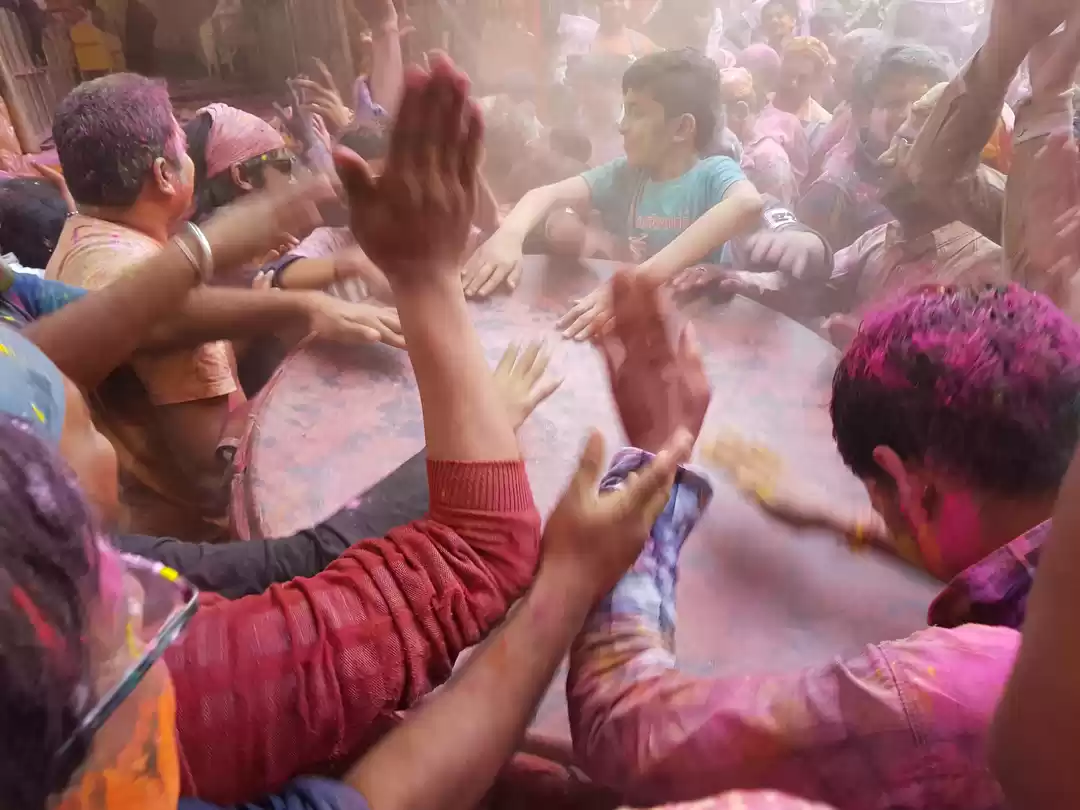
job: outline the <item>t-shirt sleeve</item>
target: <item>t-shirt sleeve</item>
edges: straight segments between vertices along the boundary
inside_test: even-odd
[[[89,239],[70,250],[59,263],[55,271],[48,274],[51,278],[54,274],[59,281],[88,290],[102,289],[132,271],[144,260],[154,253],[143,250],[131,251],[126,257],[123,250],[103,239]]]
[[[622,198],[621,190],[626,186],[626,176],[629,168],[625,157],[620,157],[610,162],[584,172],[581,176],[588,186],[590,191],[592,207],[600,212],[606,221],[611,213],[622,204],[624,208],[628,201]]]
[[[222,806],[191,799],[181,799],[178,805],[178,810],[369,810],[368,804],[362,795],[345,784],[328,779],[313,777],[306,777],[295,780],[280,793],[266,797],[259,801],[237,805]]]
[[[709,159],[708,190],[711,207],[721,202],[736,183],[746,180],[746,176],[736,161],[728,157],[718,156]]]

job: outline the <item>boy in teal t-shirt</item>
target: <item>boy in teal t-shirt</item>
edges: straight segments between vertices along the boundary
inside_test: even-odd
[[[713,207],[722,202],[733,185],[746,179],[739,165],[732,158],[716,156],[699,160],[684,174],[671,180],[657,181],[650,179],[646,170],[633,168],[624,157],[583,173],[581,177],[589,186],[592,208],[599,212],[605,229],[617,238],[626,238],[635,261],[644,262],[666,247]],[[699,261],[719,265],[723,248],[721,244]]]
[[[569,207],[580,213],[598,210],[607,232],[626,243],[642,274],[660,286],[672,280],[681,270],[696,264],[718,262],[727,241],[756,229],[763,206],[762,197],[731,158],[700,156],[714,136],[720,92],[717,65],[693,48],[653,53],[634,62],[623,75],[624,113],[620,125],[626,156],[566,180],[525,193],[494,235],[472,255],[465,269],[465,290],[468,295],[488,295],[504,282],[513,290],[520,278],[523,239],[552,212]],[[560,323],[565,336],[585,339],[596,334],[611,319],[609,288],[605,285],[579,301]]]

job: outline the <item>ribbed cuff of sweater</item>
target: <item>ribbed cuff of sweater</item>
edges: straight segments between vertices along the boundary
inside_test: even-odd
[[[428,460],[427,465],[431,509],[434,513],[440,508],[485,512],[518,513],[534,510],[535,506],[524,463],[520,460],[466,462]]]

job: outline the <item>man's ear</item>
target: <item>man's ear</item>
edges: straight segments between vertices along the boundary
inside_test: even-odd
[[[897,504],[906,518],[918,532],[929,525],[933,517],[934,506],[932,488],[921,470],[905,463],[894,450],[886,446],[877,446],[873,452],[873,458],[884,473],[892,480],[895,487]]]
[[[155,159],[152,169],[154,181],[157,189],[162,195],[171,196],[177,192],[176,183],[176,174],[175,170],[163,156]]]
[[[234,185],[246,192],[254,191],[254,185],[247,179],[242,171],[239,163],[235,163],[230,166],[230,175]]]

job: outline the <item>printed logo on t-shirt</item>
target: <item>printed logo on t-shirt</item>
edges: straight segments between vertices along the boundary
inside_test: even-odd
[[[693,220],[689,215],[685,215],[667,217],[654,215],[637,215],[635,223],[635,228],[642,230],[673,230],[682,231],[687,229],[692,224]]]

